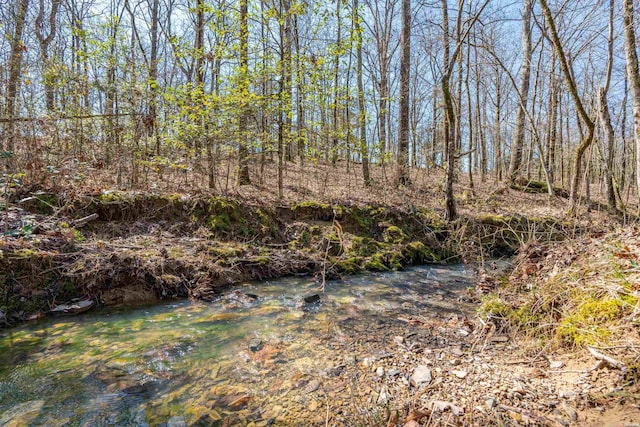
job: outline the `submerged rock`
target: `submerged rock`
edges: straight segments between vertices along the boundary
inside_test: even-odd
[[[50,310],[50,313],[56,315],[73,315],[85,312],[92,308],[94,306],[94,302],[91,300],[84,300],[80,301],[66,304],[61,304],[57,306]]]
[[[307,304],[315,304],[320,302],[321,298],[319,294],[313,294],[304,297],[304,302]]]
[[[168,420],[167,423],[167,427],[187,427],[187,425],[183,417],[181,416],[174,416]]]
[[[254,353],[259,351],[262,350],[263,346],[263,343],[261,339],[257,338],[253,339],[252,339],[249,344],[249,349]]]

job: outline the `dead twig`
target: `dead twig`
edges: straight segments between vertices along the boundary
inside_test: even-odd
[[[603,362],[607,365],[612,368],[619,369],[624,372],[627,370],[627,366],[623,363],[617,360],[598,351],[594,348],[590,346],[586,347],[592,355],[597,359]]]

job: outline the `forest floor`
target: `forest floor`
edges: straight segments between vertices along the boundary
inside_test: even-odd
[[[353,425],[585,425],[640,426],[638,383],[640,375],[639,275],[640,237],[629,218],[609,215],[597,200],[575,217],[567,217],[568,200],[560,196],[550,197],[534,188],[508,188],[491,178],[472,187],[466,177],[455,187],[460,217],[453,225],[444,222],[442,172],[413,172],[412,186],[399,189],[387,182],[393,171],[374,167],[374,186],[364,189],[356,164],[347,172],[344,165],[289,166],[285,178],[284,199],[277,199],[277,178],[270,164],[253,186],[234,187],[232,175],[218,175],[216,194],[203,189],[203,177],[189,172],[151,173],[134,189],[118,189],[112,174],[72,162],[37,186],[21,186],[6,192],[1,249],[0,322],[9,325],[41,316],[61,305],[84,299],[106,305],[129,305],[176,297],[212,299],[233,283],[290,275],[314,275],[319,281],[363,271],[387,271],[424,263],[466,262],[477,268],[477,288],[452,297],[470,303],[462,315],[418,316],[388,330],[380,346],[394,346],[393,358],[366,357],[355,364],[365,382],[358,386],[376,393],[378,406],[392,409],[381,422],[381,411],[366,411]],[[512,270],[491,273],[490,259],[519,253]],[[400,365],[413,377],[418,366],[426,376],[408,387],[389,371]],[[348,396],[330,396],[349,406]]]

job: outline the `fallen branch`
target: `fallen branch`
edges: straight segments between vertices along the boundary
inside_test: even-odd
[[[85,225],[89,222],[94,220],[98,218],[99,216],[96,212],[92,214],[74,221],[73,224],[76,229]]]
[[[617,360],[598,351],[594,348],[588,345],[589,352],[597,359],[603,362],[610,367],[622,370],[624,373],[627,369],[627,367],[624,363],[617,361]]]

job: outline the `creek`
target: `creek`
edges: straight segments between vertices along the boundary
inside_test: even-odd
[[[379,344],[392,344],[393,338],[412,316],[427,317],[436,313],[454,314],[469,310],[470,306],[459,298],[471,284],[471,271],[463,266],[425,266],[398,272],[360,275],[326,283],[324,291],[311,278],[288,278],[236,286],[211,303],[180,300],[147,307],[96,310],[74,317],[55,317],[0,332],[0,426],[95,426],[300,425],[323,425],[326,417],[348,419],[350,411],[371,404],[371,399],[358,406],[348,402],[358,378],[357,370],[368,357],[386,357]],[[320,295],[320,302],[306,303],[305,297]]]

